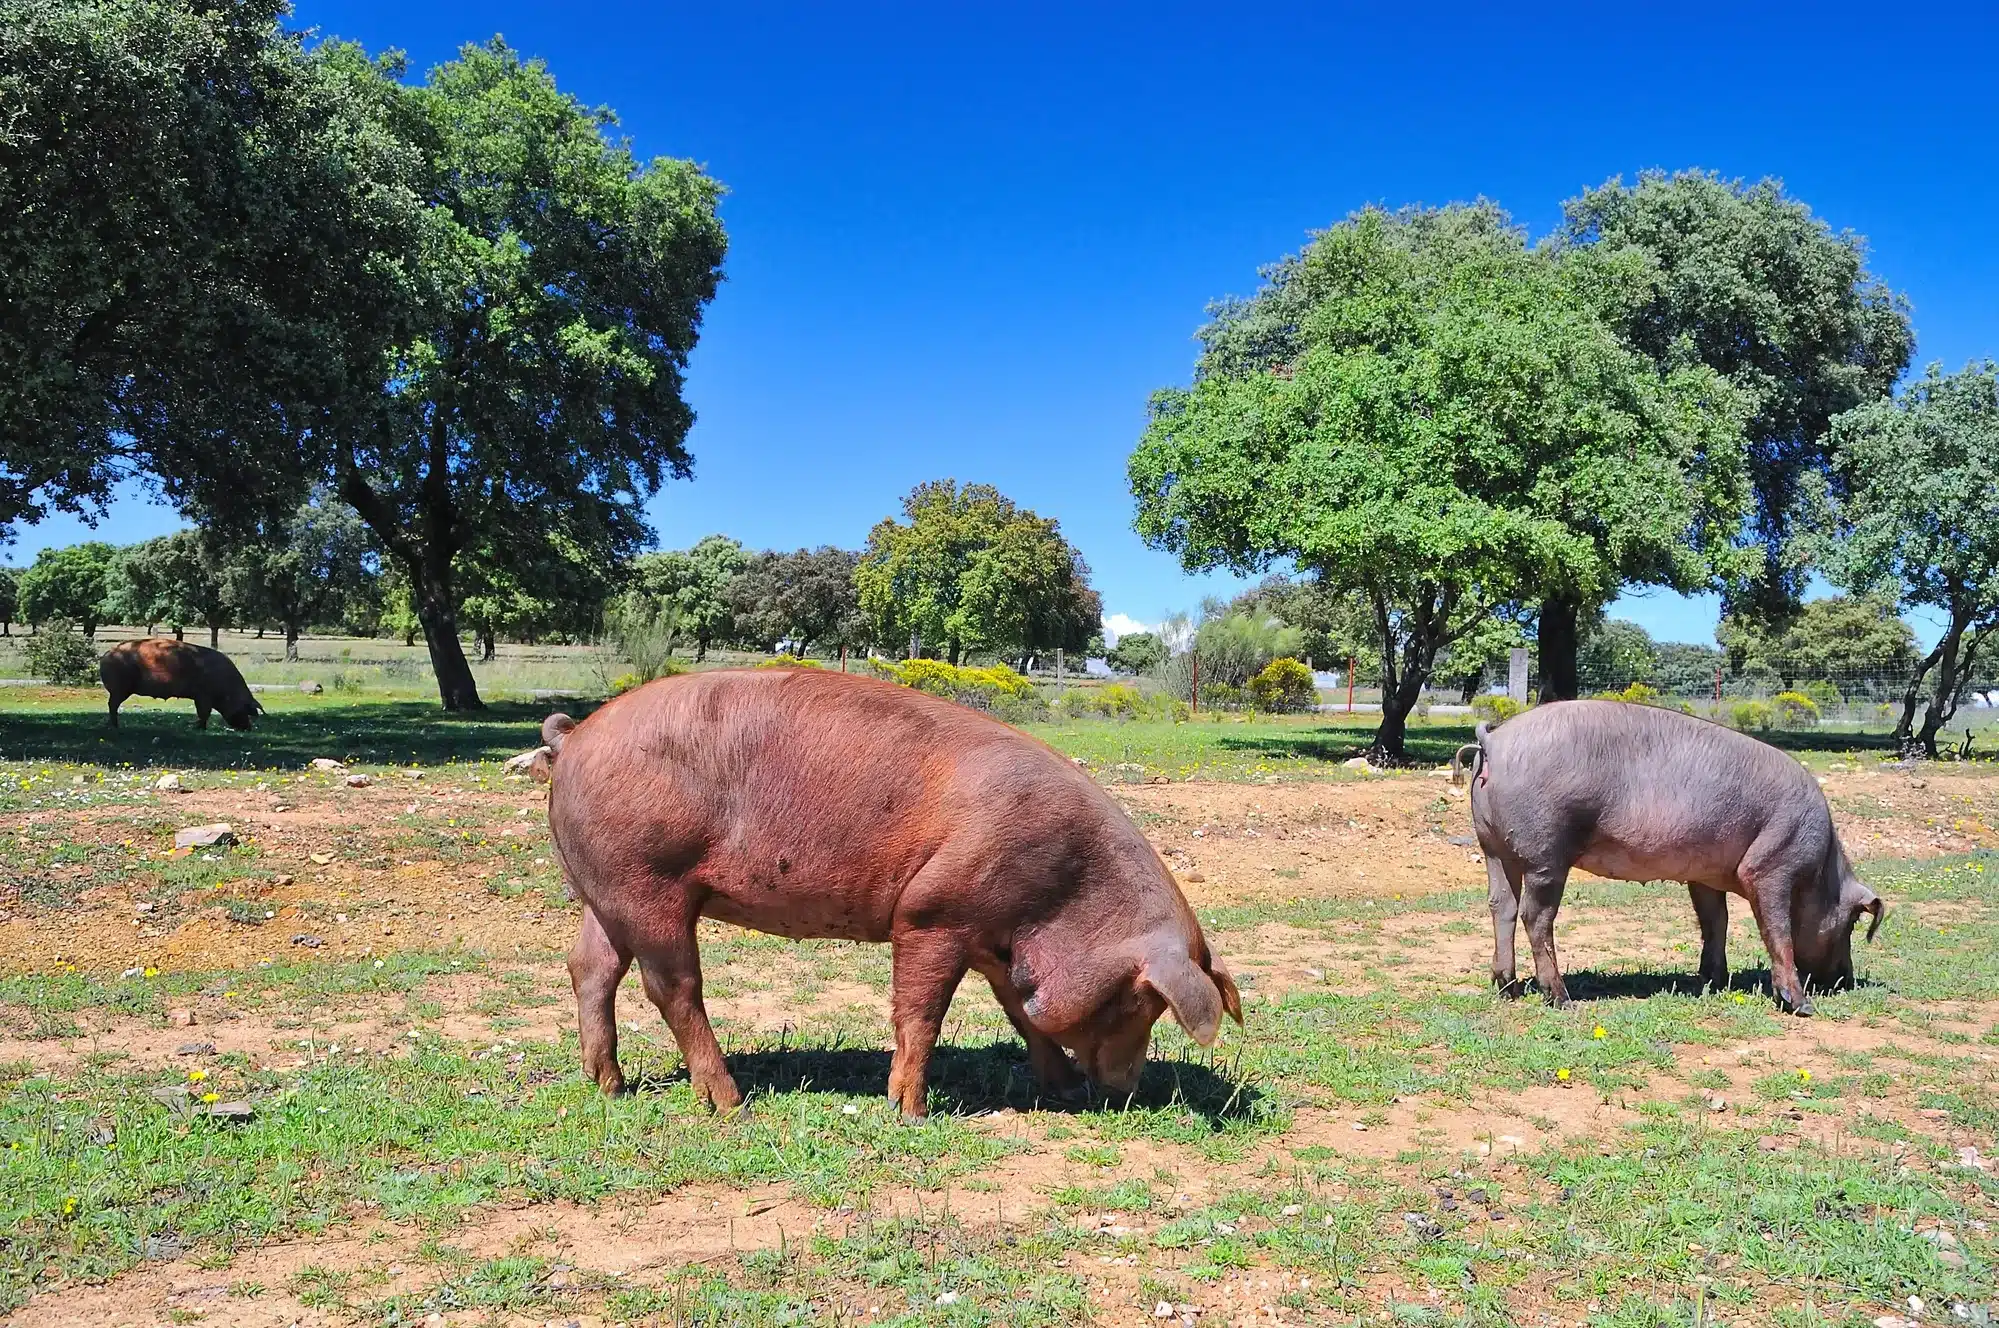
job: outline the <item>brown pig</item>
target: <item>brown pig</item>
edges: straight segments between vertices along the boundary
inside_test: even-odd
[[[221,652],[185,641],[157,638],[126,641],[111,648],[100,660],[100,678],[108,693],[110,725],[117,728],[119,707],[130,696],[193,699],[197,712],[197,727],[206,728],[211,711],[219,712],[231,729],[246,730],[263,707],[253,696],[235,665]]]
[[[1121,808],[1071,761],[987,715],[880,680],[809,669],[718,670],[657,681],[615,699],[580,723],[556,714],[542,728],[555,760],[548,815],[557,857],[584,916],[570,959],[584,1068],[608,1092],[624,1086],[616,1054],[615,991],[637,958],[647,994],[671,1027],[697,1092],[722,1111],[741,1104],[704,1009],[695,928],[702,915],[779,936],[890,942],[895,1043],[887,1093],[909,1117],[925,1114],[927,1065],[954,992],[968,969],[982,974],[1025,1043],[1037,1078],[1054,1092],[1080,1088],[1080,1073],[1115,1091],[1135,1088],[1156,1019],[1167,1010],[1204,1046],[1214,1041],[1224,1011],[1241,1023],[1240,995],[1163,862]]]

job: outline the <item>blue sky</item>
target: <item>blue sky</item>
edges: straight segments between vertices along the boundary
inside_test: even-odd
[[[1774,173],[1834,224],[1869,236],[1875,269],[1913,300],[1920,362],[1999,354],[1994,138],[1999,92],[1989,64],[1999,23],[1990,5],[1912,15],[1875,6],[1382,6],[562,4],[300,0],[299,21],[376,48],[400,46],[420,69],[496,32],[549,64],[566,90],[617,109],[639,152],[700,160],[728,187],[729,268],[691,369],[696,480],[669,486],[650,509],[667,546],[722,530],[754,546],[855,545],[914,483],[941,475],[990,482],[1061,524],[1090,560],[1109,612],[1148,622],[1234,584],[1228,577],[1191,578],[1132,535],[1123,468],[1152,389],[1187,379],[1206,301],[1255,288],[1255,270],[1358,206],[1494,197],[1538,234],[1558,220],[1560,201],[1615,174],[1695,165],[1749,178]],[[1664,638],[1710,640],[1713,604],[1654,594],[1616,607]],[[120,542],[172,528],[173,514],[127,498],[101,531]],[[80,536],[73,522],[22,530],[11,559]]]

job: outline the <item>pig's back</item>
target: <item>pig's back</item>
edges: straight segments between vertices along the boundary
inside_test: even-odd
[[[1608,701],[1566,701],[1530,710],[1487,736],[1494,819],[1526,838],[1560,844],[1583,855],[1586,868],[1629,879],[1701,879],[1725,870],[1730,873],[1759,836],[1830,833],[1830,813],[1814,780],[1788,755],[1739,732],[1674,711]]]
[[[1037,832],[1080,833],[1094,815],[1095,786],[1062,757],[986,715],[885,682],[825,670],[716,670],[650,684],[604,706],[569,734],[556,759],[550,814],[565,866],[594,906],[618,908],[595,895],[639,864],[663,876],[683,877],[712,892],[711,916],[783,935],[885,940],[898,891],[952,836]]]

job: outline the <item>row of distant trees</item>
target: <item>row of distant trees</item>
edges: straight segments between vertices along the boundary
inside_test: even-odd
[[[646,628],[659,647],[655,670],[683,645],[699,658],[715,645],[806,654],[870,649],[959,659],[973,653],[1027,663],[1061,648],[1080,654],[1098,647],[1101,604],[1085,562],[1054,521],[1019,506],[993,488],[944,480],[921,485],[904,500],[902,517],[879,522],[862,550],[751,551],[729,536],[711,535],[687,549],[650,552],[607,566],[556,540],[526,575],[469,552],[455,572],[461,590],[457,618],[488,660],[501,640],[580,640]],[[0,571],[0,628],[68,621],[92,638],[101,623],[204,629],[213,645],[224,628],[247,627],[283,634],[286,658],[296,658],[299,636],[316,628],[414,639],[423,629],[412,586],[353,509],[323,490],[298,508],[272,539],[232,538],[227,528],[193,528],[121,548],[99,541],[46,550],[26,569]]]
[[[1516,643],[1534,642],[1544,700],[1578,696],[1590,623],[1627,587],[1721,593],[1731,621],[1770,636],[1791,630],[1814,572],[1842,591],[1934,613],[1944,626],[1935,648],[1914,658],[1898,737],[1932,754],[1999,630],[1999,367],[1986,361],[1949,376],[1936,368],[1892,397],[1915,344],[1905,301],[1866,268],[1864,239],[1832,228],[1772,180],[1749,186],[1693,171],[1606,184],[1566,203],[1563,224],[1536,244],[1493,203],[1358,212],[1268,268],[1256,295],[1213,306],[1191,385],[1158,391],[1128,469],[1140,534],[1191,570],[1296,567],[1326,604],[1321,617],[1365,642],[1384,695],[1376,748],[1400,758],[1407,717],[1427,688]]]

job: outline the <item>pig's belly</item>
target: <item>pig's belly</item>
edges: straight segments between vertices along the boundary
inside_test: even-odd
[[[1721,855],[1697,851],[1640,848],[1617,842],[1600,841],[1590,845],[1576,861],[1575,865],[1586,872],[1605,878],[1638,882],[1655,880],[1699,883],[1722,889],[1730,888],[1735,877],[1732,866],[1724,862]]]
[[[796,939],[832,939],[862,941],[887,941],[890,935],[886,918],[877,918],[868,901],[846,891],[828,891],[785,882],[774,887],[758,883],[715,889],[702,908],[703,915],[751,930]]]

